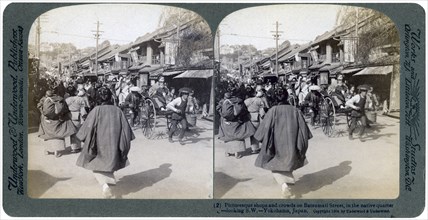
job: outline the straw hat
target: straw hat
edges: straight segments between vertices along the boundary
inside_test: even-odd
[[[134,86],[130,88],[130,91],[133,92],[139,92],[140,90],[140,88],[135,86]]]
[[[322,89],[317,85],[313,85],[309,87],[309,90],[315,91],[319,91]]]

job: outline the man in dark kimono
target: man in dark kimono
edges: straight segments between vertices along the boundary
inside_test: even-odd
[[[182,89],[180,96],[169,103],[167,104],[166,108],[169,110],[173,111],[171,117],[171,127],[169,133],[169,142],[173,144],[173,140],[172,138],[174,134],[178,129],[177,125],[181,123],[181,129],[179,135],[179,143],[182,145],[186,144],[183,141],[184,136],[187,126],[186,114],[186,110],[189,93],[191,91],[183,90]]]
[[[140,94],[139,93],[140,89],[137,87],[135,86],[130,88],[131,93],[129,93],[125,100],[125,103],[129,108],[132,113],[130,123],[132,128],[133,127],[135,126],[136,120],[139,115],[139,109],[142,98]]]
[[[255,162],[255,166],[260,167],[267,170],[271,170],[275,179],[281,187],[282,191],[284,197],[290,197],[291,195],[289,184],[294,184],[293,171],[306,165],[306,154],[308,147],[308,140],[313,137],[308,127],[300,110],[293,106],[287,105],[288,93],[284,90],[276,96],[280,100],[279,105],[273,107],[269,110],[260,124],[253,137],[262,143],[261,150]]]
[[[123,112],[118,107],[113,105],[111,97],[113,93],[107,88],[101,87],[97,95],[102,102],[91,111],[76,136],[79,140],[84,141],[83,149],[76,163],[76,165],[92,171],[95,177],[102,187],[104,198],[110,198],[113,196],[109,185],[115,185],[116,181],[114,176],[114,172],[123,168],[129,164],[128,159],[128,154],[130,150],[131,142],[135,137],[129,125]]]
[[[360,93],[354,96],[346,102],[346,106],[352,108],[351,115],[351,123],[349,131],[349,140],[353,140],[353,133],[357,126],[357,121],[360,120],[361,122],[361,126],[359,134],[360,137],[364,134],[365,128],[367,125],[367,121],[365,113],[366,96],[368,89],[369,88],[365,86],[361,86],[360,88],[359,86]]]

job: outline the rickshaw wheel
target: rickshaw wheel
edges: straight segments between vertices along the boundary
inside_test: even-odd
[[[171,120],[172,122],[171,115],[170,115],[168,116],[167,117],[167,128],[168,132],[170,132],[172,125]],[[177,131],[172,135],[174,136],[178,136],[182,128],[181,123],[178,123],[177,126]]]
[[[358,119],[357,122],[356,127],[353,132],[354,133],[358,134],[362,128],[362,125],[361,120]],[[350,114],[348,114],[346,115],[348,128],[349,129],[351,128],[351,124],[352,122]]]
[[[323,132],[323,133],[329,137],[331,137],[335,131],[336,117],[335,107],[331,98],[327,97],[325,97],[322,102],[320,108],[320,121]]]
[[[140,118],[142,129],[143,134],[146,138],[150,139],[154,137],[156,125],[156,111],[153,102],[149,99],[145,99],[142,104],[140,114]]]

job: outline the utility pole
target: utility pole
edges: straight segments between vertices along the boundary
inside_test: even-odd
[[[37,20],[36,32],[35,47],[35,57],[39,58],[40,54],[40,28],[41,30],[40,23],[40,17],[38,17]]]
[[[355,53],[354,62],[357,63],[358,61],[357,62],[358,50],[358,43],[359,45],[358,35],[359,23],[358,25],[359,21],[359,9],[360,8],[356,7],[356,16],[355,33]]]
[[[278,34],[283,32],[278,30],[279,26],[280,25],[278,21],[277,20],[275,24],[276,30],[274,31],[270,31],[274,33],[273,35],[275,40],[276,40],[276,51],[275,68],[275,73],[278,78],[278,43],[279,37],[282,35]]]
[[[175,65],[179,64],[178,63],[179,52],[180,42],[180,38],[179,33],[180,27],[181,13],[181,9],[177,9],[180,11],[178,11],[177,28],[176,33],[177,43],[176,54]]]
[[[221,58],[220,60],[220,51],[221,47],[220,46],[220,29],[217,29],[217,42],[218,56],[218,60],[220,63]]]
[[[97,27],[96,31],[91,31],[97,33],[95,34],[94,34],[96,41],[96,49],[95,66],[95,71],[97,79],[98,79],[98,42],[101,35],[100,36],[100,32],[104,32],[102,31],[100,31],[99,28],[100,23],[101,22],[97,21]]]

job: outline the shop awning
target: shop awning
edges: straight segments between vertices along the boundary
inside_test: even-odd
[[[87,70],[82,71],[83,76],[96,76],[96,73],[95,72],[91,72],[88,68]]]
[[[183,73],[183,71],[170,71],[168,72],[163,72],[162,75],[165,76],[173,76],[177,75],[181,73]]]
[[[386,75],[393,72],[393,66],[391,65],[387,65],[389,66],[383,66],[371,67],[367,67],[362,70],[356,74],[352,75],[354,76],[369,75]]]
[[[147,66],[142,68],[137,72],[142,73],[153,73],[151,72],[162,70],[163,73],[162,67],[158,66]],[[159,75],[161,73],[160,71]]]
[[[147,65],[144,64],[142,64],[138,65],[129,67],[129,69],[130,71],[139,70],[143,68],[143,67]]]
[[[343,74],[350,74],[355,73],[363,69],[364,68],[348,68],[350,69],[345,69],[340,72]]]
[[[206,79],[213,76],[213,69],[208,69],[206,70],[188,70],[181,74],[175,77],[174,78],[174,79],[181,78],[199,78]]]
[[[329,76],[332,77],[336,77],[336,74],[342,70],[343,68],[343,66],[339,63],[332,63],[331,65],[327,65],[319,69],[319,72],[329,72]]]
[[[161,69],[160,67],[159,69],[152,71],[148,74],[150,74],[149,77],[151,79],[157,79],[162,75],[163,71],[162,67]]]

